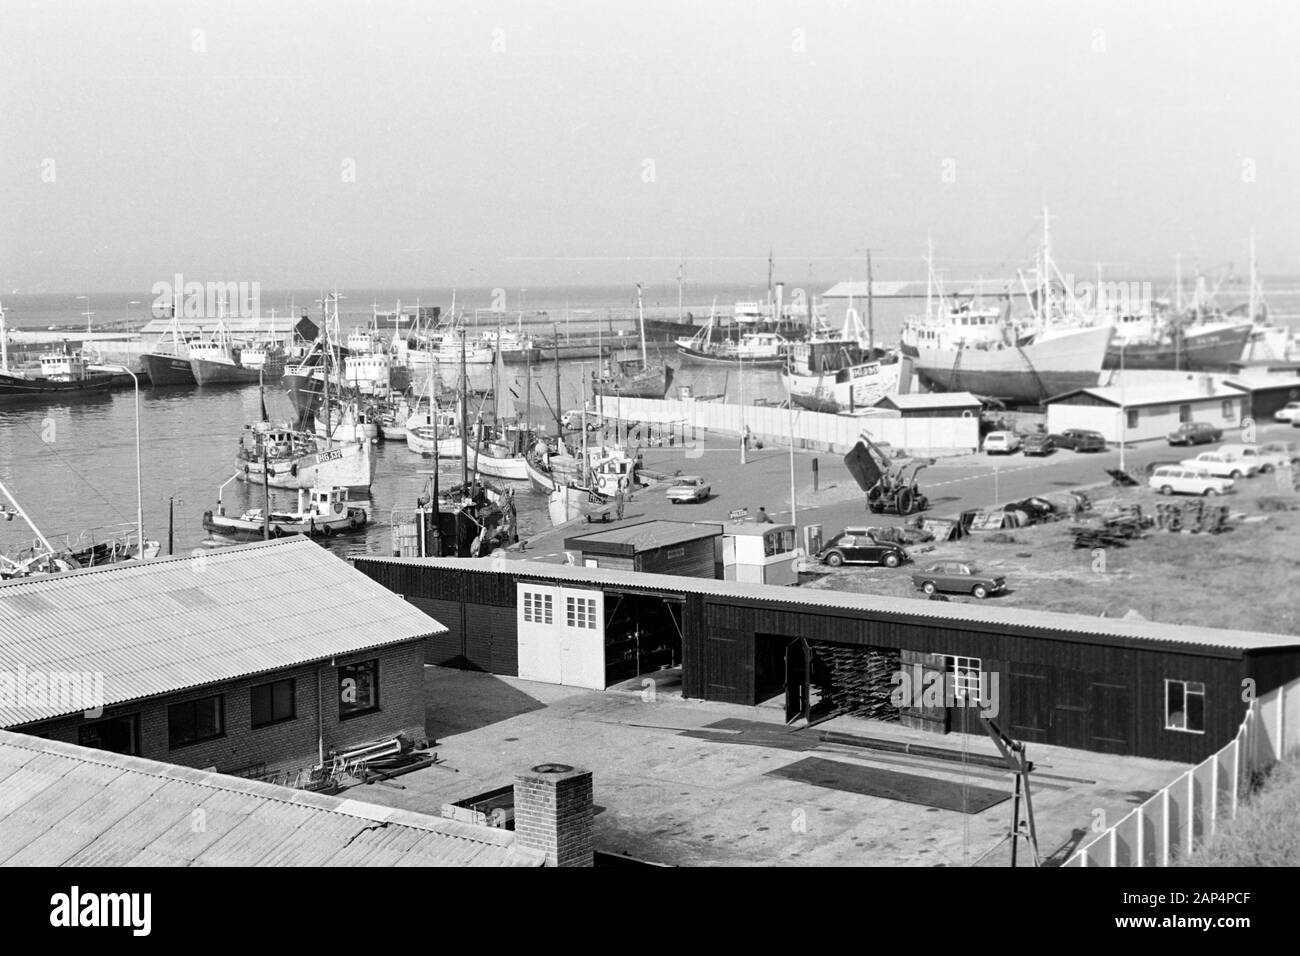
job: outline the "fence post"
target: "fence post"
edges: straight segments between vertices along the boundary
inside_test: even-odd
[[[1283,683],[1278,688],[1277,749],[1276,759],[1279,761],[1283,759],[1287,752],[1285,736],[1286,692],[1287,685]]]
[[[1136,808],[1136,828],[1137,834],[1135,851],[1137,867],[1144,867],[1145,833],[1144,835],[1145,824],[1145,814],[1142,804]]]
[[[1170,838],[1170,790],[1167,786],[1161,792],[1162,814],[1162,833],[1160,867],[1168,867],[1170,860],[1169,844]]]
[[[1218,784],[1219,766],[1218,751],[1210,756],[1211,776],[1212,783],[1210,791],[1210,810],[1207,837],[1213,837],[1217,829],[1218,793]]]
[[[1195,780],[1194,769],[1187,772],[1187,801],[1188,807],[1187,836],[1185,841],[1180,841],[1184,843],[1185,858],[1190,858],[1193,854],[1195,843],[1195,819],[1196,815],[1195,796]]]
[[[1112,868],[1117,867],[1117,855],[1118,835],[1116,827],[1112,827],[1109,832],[1109,845],[1108,866]]]
[[[1233,786],[1230,807],[1230,819],[1235,819],[1237,814],[1240,783],[1240,767],[1241,733],[1232,741],[1232,770]]]

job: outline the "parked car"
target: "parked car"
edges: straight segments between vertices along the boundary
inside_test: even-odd
[[[574,409],[565,412],[561,418],[561,426],[566,430],[576,430],[581,428],[584,416],[582,409]],[[602,426],[601,416],[595,412],[587,411],[585,417],[587,431],[599,430]]]
[[[820,561],[832,567],[850,563],[883,565],[893,569],[911,558],[904,548],[896,543],[877,541],[866,528],[847,528],[837,536],[816,555]]]
[[[1212,443],[1222,440],[1223,435],[1222,430],[1203,422],[1185,422],[1175,431],[1167,434],[1167,441],[1169,445],[1188,445]]]
[[[1261,451],[1283,457],[1292,464],[1300,464],[1300,450],[1295,442],[1279,441],[1260,443]]]
[[[1217,451],[1238,458],[1255,465],[1259,473],[1269,473],[1280,467],[1287,467],[1291,460],[1291,455],[1287,453],[1279,453],[1265,450],[1260,444],[1222,444]]]
[[[711,485],[700,476],[681,476],[667,491],[667,498],[672,504],[701,502],[708,499],[711,492]]]
[[[1287,422],[1294,425],[1300,417],[1300,401],[1286,403],[1284,407],[1278,410],[1274,414],[1274,420],[1281,422]]]
[[[1071,449],[1076,452],[1082,452],[1105,451],[1107,446],[1105,438],[1098,432],[1092,430],[1078,429],[1069,429],[1059,434],[1049,435],[1055,447]]]
[[[1218,451],[1202,453],[1193,458],[1184,459],[1179,463],[1184,467],[1203,471],[1212,476],[1236,480],[1246,477],[1252,477],[1258,473],[1258,465],[1247,461],[1241,458]]]
[[[1005,578],[1001,576],[987,575],[971,565],[954,561],[943,561],[932,565],[923,571],[911,574],[915,586],[930,595],[936,592],[967,593],[981,599],[1005,589]]]
[[[1021,440],[1019,435],[1011,431],[994,431],[987,435],[984,442],[983,449],[986,454],[1012,454],[1021,447]]]
[[[1148,480],[1149,487],[1166,496],[1176,493],[1210,496],[1228,493],[1236,483],[1231,479],[1215,477],[1200,469],[1184,467],[1183,465],[1164,465],[1154,470]]]
[[[1053,436],[1043,433],[1027,435],[1022,444],[1022,454],[1026,456],[1047,456],[1055,452],[1056,448]]]

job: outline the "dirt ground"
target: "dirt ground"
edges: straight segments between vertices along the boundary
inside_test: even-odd
[[[1075,548],[1070,519],[1000,532],[1014,540],[997,544],[984,532],[953,542],[908,546],[915,563],[894,570],[850,565],[834,571],[822,566],[806,576],[803,586],[921,598],[909,574],[938,560],[962,560],[1007,577],[1008,593],[987,599],[998,604],[1098,616],[1119,617],[1132,610],[1150,620],[1275,633],[1297,633],[1300,617],[1295,591],[1300,578],[1300,511],[1262,511],[1259,499],[1280,498],[1300,509],[1300,495],[1282,493],[1268,475],[1242,482],[1242,492],[1210,500],[1231,507],[1230,531],[1219,534],[1172,533],[1154,528],[1123,546],[1094,550]],[[1194,506],[1197,499],[1185,496],[1162,497],[1145,488],[1094,491],[1092,515],[1099,516],[1112,504],[1139,504],[1145,514],[1154,516],[1157,503]],[[950,601],[969,602],[975,598],[949,595]]]

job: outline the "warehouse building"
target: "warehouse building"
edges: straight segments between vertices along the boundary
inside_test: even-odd
[[[623,523],[612,528],[565,538],[563,548],[573,556],[574,562],[583,566],[715,578],[715,541],[722,532],[719,523],[693,523],[659,520]]]
[[[1021,740],[1095,751],[1194,762],[1227,743],[1245,714],[1244,680],[1261,694],[1300,674],[1300,637],[1056,614],[987,604],[959,604],[496,559],[354,558],[357,568],[450,626],[429,641],[430,662],[592,688],[615,684],[611,664],[621,664],[620,677],[633,665],[609,651],[630,616],[642,630],[641,647],[669,646],[679,656],[685,697],[753,705],[783,697],[788,720],[848,715],[907,722],[942,733],[969,725],[970,710],[957,700],[893,699],[892,691],[904,672],[958,688],[1006,731]],[[653,657],[639,664],[644,674],[662,663]]]
[[[1250,398],[1239,388],[1232,388],[1206,375],[1189,380],[1151,385],[1105,386],[1077,389],[1046,400],[1048,432],[1059,433],[1071,429],[1081,429],[1099,432],[1108,442],[1137,442],[1161,439],[1187,422],[1203,422],[1227,431],[1238,428],[1250,414]]]
[[[415,741],[425,737],[424,644],[448,629],[311,541],[297,537],[181,557],[116,564],[0,585],[0,728],[99,749],[246,776],[291,772],[317,765],[332,752],[402,734]]]

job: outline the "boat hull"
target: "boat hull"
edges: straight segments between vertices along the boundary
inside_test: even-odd
[[[469,470],[476,471],[481,475],[508,480],[527,481],[529,477],[525,456],[497,457],[484,452],[478,451],[471,446],[467,448],[467,466]]]
[[[0,373],[0,403],[55,399],[66,400],[84,397],[97,397],[105,395],[114,385],[114,376],[110,374],[94,374],[77,381],[62,381],[39,378],[27,378],[15,375]]]
[[[266,480],[270,487],[286,489],[309,489],[315,487],[343,487],[352,492],[367,492],[373,482],[375,467],[375,457],[372,445],[368,443],[344,444],[325,451],[306,454],[291,460],[274,460],[268,463]],[[251,483],[263,482],[263,463],[256,459],[239,459],[237,463],[239,479]]]
[[[1112,344],[1107,350],[1103,368],[1110,369],[1129,368],[1142,370],[1159,369],[1196,371],[1201,370],[1224,370],[1231,363],[1240,360],[1253,331],[1250,323],[1199,334],[1188,333],[1178,345],[1171,341],[1156,343],[1134,343],[1124,346],[1122,353],[1118,344]]]
[[[153,387],[194,386],[196,382],[190,360],[179,356],[160,353],[143,353],[142,361]]]
[[[191,369],[195,383],[201,387],[222,384],[241,384],[258,383],[262,376],[259,369],[249,368],[232,363],[222,362],[205,359],[195,358],[190,360]]]
[[[271,537],[278,538],[296,534],[316,539],[360,532],[364,530],[368,523],[365,511],[361,509],[350,509],[349,515],[328,519],[313,519],[307,522],[271,520],[269,524]],[[266,532],[262,520],[252,520],[205,512],[202,524],[203,528],[210,533],[242,540],[262,540]]]
[[[897,362],[885,363],[867,363],[824,375],[782,373],[782,383],[795,406],[811,411],[834,414],[872,407],[885,396],[898,393],[901,385],[910,380],[912,371],[911,360],[906,358]]]
[[[739,366],[742,362],[745,367],[763,368],[768,367],[779,367],[784,364],[784,357],[780,355],[766,356],[755,358],[732,355],[725,356],[707,352],[678,343],[676,346],[680,360],[686,364],[705,364],[731,366]]]
[[[1038,404],[1050,397],[1079,388],[1097,386],[1112,330],[1108,325],[1068,331],[1024,346],[993,349],[968,348],[959,350],[904,346],[903,354],[914,359],[916,371],[923,383],[935,391],[965,391],[1018,404]]]
[[[609,379],[593,381],[593,391],[595,395],[615,397],[663,399],[666,394],[674,376],[673,366],[664,365],[649,370],[617,375]]]

